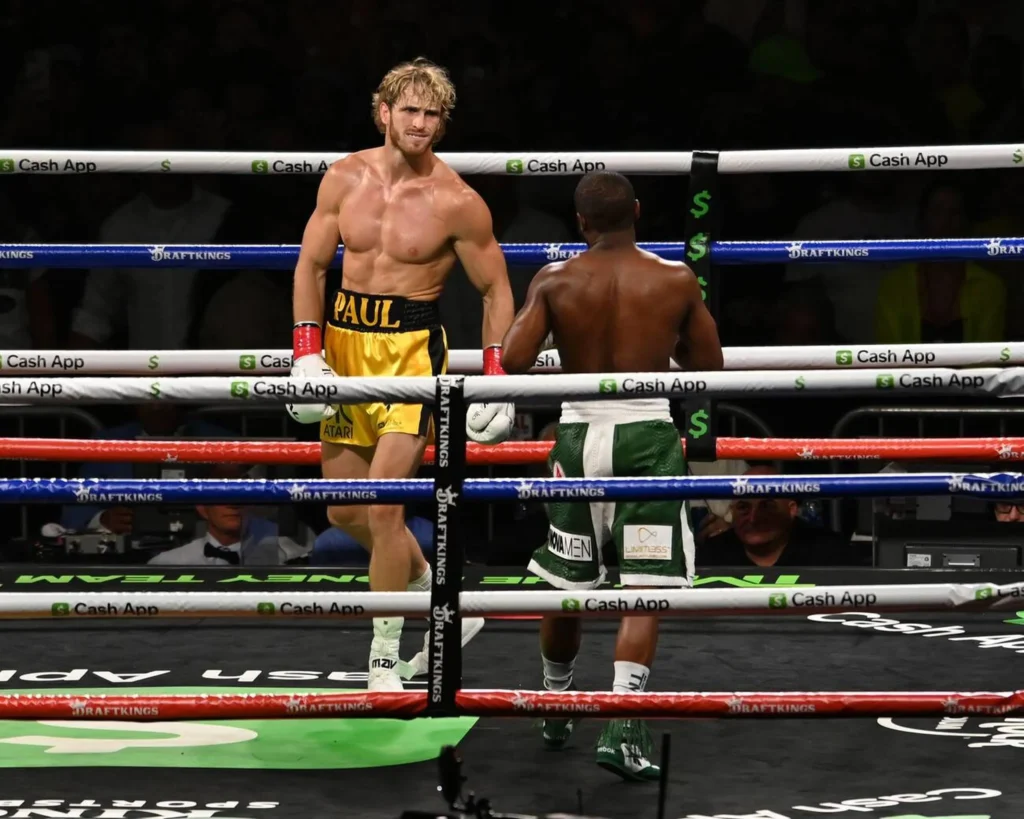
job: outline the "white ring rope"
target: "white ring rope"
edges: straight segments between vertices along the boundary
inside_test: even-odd
[[[231,350],[144,350],[122,351],[92,350],[0,350],[0,373],[7,376],[24,375],[165,375],[288,374],[292,363],[292,351],[288,349],[235,349]],[[928,367],[1004,367],[1024,364],[1024,342],[1000,343],[747,347],[723,348],[725,370],[776,369],[865,369],[888,365],[901,368]],[[456,349],[449,352],[450,373],[479,374],[482,370],[482,350]],[[547,350],[539,355],[532,373],[562,372],[558,350]],[[680,370],[679,365],[672,364],[672,371]]]
[[[755,393],[777,396],[825,392],[833,394],[902,394],[1016,397],[1024,393],[1024,367],[1005,368],[949,369],[908,369],[837,371],[763,371],[666,373],[546,374],[496,377],[465,375],[465,400],[472,402],[535,400],[556,403],[565,400],[619,399],[663,397],[677,399],[698,395],[737,397]],[[0,378],[0,401],[9,404],[47,404],[172,401],[183,402],[240,402],[274,404],[303,403],[354,404],[383,401],[423,404],[434,404],[438,380],[434,377],[348,377],[304,379],[285,376],[251,377],[177,377],[157,378],[80,376],[68,378],[32,377]]]
[[[811,589],[782,590],[765,588],[719,589],[555,591],[546,590],[461,592],[460,609],[464,615],[490,614],[517,615],[563,613],[575,616],[642,614],[654,611],[667,614],[709,615],[742,612],[807,613],[849,609],[879,611],[926,611],[968,608],[976,611],[1020,608],[1024,584],[900,584],[815,587]],[[287,615],[358,618],[377,616],[425,616],[431,613],[430,592],[317,592],[120,592],[0,593],[0,620],[23,617],[128,616],[157,617],[191,615],[241,617]]]
[[[219,173],[273,175],[278,174],[322,174],[332,162],[344,157],[346,153],[277,152],[28,150],[8,148],[0,160],[0,173],[63,174],[107,173]],[[867,147],[719,152],[718,172],[728,174],[782,172],[888,170],[886,171],[987,169],[1024,167],[1024,149],[1018,144],[905,147]],[[638,174],[684,174],[690,171],[692,152],[487,152],[438,153],[459,174],[487,174],[564,176],[581,175],[591,170],[610,170]]]

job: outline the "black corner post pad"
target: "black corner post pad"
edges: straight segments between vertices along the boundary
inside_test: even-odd
[[[433,414],[435,435],[435,467],[434,494],[436,502],[432,564],[433,578],[430,602],[428,692],[426,716],[449,717],[457,715],[456,696],[462,680],[460,596],[465,559],[461,535],[460,508],[466,471],[466,429],[467,409],[463,376],[438,376]]]
[[[720,232],[722,207],[718,184],[719,152],[693,151],[688,194],[685,205],[685,261],[697,277],[706,306],[717,323],[720,316],[720,287],[712,272],[712,242],[717,240]],[[709,398],[694,398],[686,401],[684,406],[685,416],[683,428],[687,460],[709,463],[717,459],[717,414],[715,401]]]

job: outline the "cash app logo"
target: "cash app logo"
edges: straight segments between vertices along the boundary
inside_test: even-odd
[[[51,616],[70,616],[70,607],[68,603],[61,602],[59,603],[53,603],[51,607]]]
[[[835,364],[846,366],[853,363],[853,350],[837,350],[835,354]]]
[[[563,611],[579,611],[581,608],[581,602],[577,599],[563,599],[561,606]]]
[[[689,248],[686,255],[690,260],[695,262],[707,255],[708,249],[708,236],[705,232],[700,232],[691,237],[688,244]]]
[[[693,201],[694,207],[690,209],[690,213],[697,219],[701,218],[709,212],[709,207],[708,203],[711,198],[710,192],[706,189],[694,194]]]
[[[252,354],[244,354],[239,356],[239,368],[245,370],[254,370],[256,367],[256,356]]]
[[[602,379],[599,383],[599,392],[603,394],[617,393],[617,382],[613,379]]]
[[[263,615],[268,615],[275,614],[276,610],[275,604],[271,602],[262,602],[257,604],[257,613]]]
[[[524,174],[524,162],[520,159],[510,159],[506,161],[506,173],[513,174]]]
[[[231,381],[230,393],[232,397],[241,398],[247,398],[249,395],[249,384],[245,381]]]
[[[252,160],[251,167],[252,172],[258,174],[265,174],[269,173],[269,163],[263,159]]]
[[[864,154],[858,154],[849,154],[848,161],[848,167],[851,169],[862,169],[866,168],[866,158]]]
[[[15,159],[11,158],[0,158],[0,173],[14,173],[16,169]]]
[[[895,379],[893,375],[889,374],[879,374],[876,378],[876,388],[881,389],[893,389],[895,386]]]
[[[786,594],[782,593],[773,593],[769,595],[769,608],[778,609],[785,608],[788,606],[788,602]]]

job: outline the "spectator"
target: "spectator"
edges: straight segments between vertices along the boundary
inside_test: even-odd
[[[205,523],[205,533],[184,545],[158,553],[148,561],[148,565],[200,566],[205,565],[283,565],[309,554],[310,542],[301,544],[292,538],[281,536],[276,522],[261,515],[260,511],[233,504],[202,504],[196,506],[197,513]],[[237,464],[217,464],[208,469],[208,478],[228,479],[245,477],[245,467]]]
[[[876,342],[886,344],[983,342],[1004,340],[1006,317],[1006,288],[1000,277],[974,262],[954,261],[927,261],[901,265],[884,279],[879,290],[876,314]],[[920,232],[929,238],[965,236],[967,232],[966,202],[963,191],[953,183],[941,181],[927,188],[922,199]]]
[[[706,539],[697,549],[696,566],[824,566],[857,565],[848,546],[835,533],[810,527],[798,517],[799,505],[796,500],[774,496],[762,496],[736,500],[731,503],[732,528]],[[780,474],[772,466],[752,466],[744,475],[767,475]]]
[[[1024,522],[1024,504],[1015,504],[1007,502],[998,502],[994,504],[994,516],[996,521],[1002,523],[1020,523]]]
[[[88,275],[81,303],[72,317],[72,346],[91,348],[108,344],[119,329],[126,329],[128,349],[179,349],[184,346],[196,314],[193,305],[193,283],[199,271],[195,268],[156,270],[150,268],[92,269]],[[100,243],[151,243],[155,245],[178,243],[201,243],[214,241],[229,207],[228,200],[195,186],[189,176],[178,174],[159,175],[147,174],[142,183],[142,190],[136,197],[114,212],[101,226],[99,239]],[[178,146],[177,137],[169,123],[155,123],[142,130],[140,149],[166,150]]]
[[[839,240],[908,238],[914,234],[913,210],[905,205],[895,175],[868,171],[850,176],[848,192],[809,213],[800,220],[794,232],[796,246],[802,241],[816,239]],[[871,329],[880,283],[891,268],[886,265],[832,260],[828,265],[821,265],[799,262],[787,266],[786,277],[789,282],[816,280],[835,309],[835,325],[840,337],[847,343],[867,343],[871,341]]]
[[[170,404],[138,404],[137,409],[137,420],[102,431],[97,437],[104,440],[158,439],[167,440],[182,436],[209,438],[221,438],[232,437],[228,431],[200,419],[183,417],[181,407]],[[77,506],[66,506],[62,508],[61,525],[72,532],[95,532],[125,535],[131,533],[133,516],[132,507],[105,507],[90,504]],[[109,462],[83,463],[78,477],[87,478],[127,479],[133,477],[135,467],[131,463]]]

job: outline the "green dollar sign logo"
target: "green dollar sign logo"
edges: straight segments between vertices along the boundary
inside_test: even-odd
[[[169,159],[164,159],[161,164],[162,172],[169,172],[171,169],[171,163]]]
[[[1020,164],[1024,159],[1024,151],[1019,148],[1014,151],[1013,157],[1013,162],[1016,164]]]
[[[154,370],[159,367],[159,355],[153,355],[149,358],[148,367],[149,369]]]
[[[708,431],[708,426],[706,422],[709,418],[708,414],[705,410],[701,409],[690,416],[691,427],[688,431],[689,435],[695,439],[703,437]]]
[[[797,389],[801,390],[805,388],[805,379],[803,375],[796,378],[795,383]]]
[[[691,214],[698,219],[704,216],[710,210],[707,203],[711,197],[709,190],[705,189],[694,195],[693,200],[694,207],[689,210]]]
[[[690,240],[689,245],[690,249],[686,255],[693,261],[697,261],[702,258],[707,254],[707,234],[702,232],[694,235]]]
[[[1011,351],[1009,347],[1004,347],[1000,353],[1000,361],[1004,362],[1009,360],[1011,355]]]
[[[708,283],[704,277],[699,276],[697,279],[702,289],[702,300],[706,302],[707,300],[707,295],[706,288],[708,287]]]
[[[562,599],[562,611],[577,611],[581,610],[581,605],[579,600],[575,599]]]
[[[1004,623],[1017,625],[1024,626],[1024,611],[1017,611],[1016,614],[1016,619],[1011,619],[1003,621]]]
[[[152,396],[157,397],[161,397],[161,391],[160,387],[159,382],[153,382],[150,387],[150,392]]]

